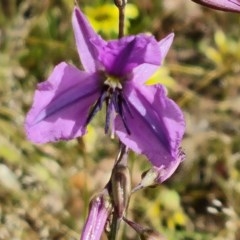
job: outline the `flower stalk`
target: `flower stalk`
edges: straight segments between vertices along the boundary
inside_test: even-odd
[[[117,7],[119,11],[119,32],[118,37],[119,39],[123,37],[124,35],[124,25],[125,11],[125,7],[127,3],[127,0],[114,0],[114,2]]]
[[[166,240],[166,239],[163,235],[156,231],[152,229],[147,227],[143,227],[143,226],[139,224],[129,220],[127,218],[123,217],[123,220],[138,233],[141,240]]]
[[[115,166],[113,170],[111,179],[112,189],[112,194],[115,212],[115,213],[120,220],[124,214],[125,210],[126,210],[128,205],[131,192],[131,182],[129,169],[127,165],[126,164],[122,164],[122,162],[118,162]]]
[[[113,169],[110,181],[111,181],[111,189],[113,205],[114,209],[110,236],[110,240],[115,240],[116,238],[120,223],[124,214],[127,209],[131,193],[131,182],[130,173],[127,164],[128,149],[127,148],[124,144],[121,144],[119,153],[117,158],[116,163]]]

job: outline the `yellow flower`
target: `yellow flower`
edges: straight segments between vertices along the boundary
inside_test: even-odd
[[[148,85],[152,85],[159,84],[159,83],[164,85],[168,88],[170,89],[174,89],[175,86],[176,88],[176,83],[174,79],[169,75],[169,71],[167,67],[161,66],[151,77],[146,83]]]
[[[97,32],[101,32],[105,35],[110,37],[118,34],[118,10],[116,6],[112,4],[104,4],[104,5],[92,7],[89,6],[84,9],[88,19],[89,20],[91,24]],[[130,19],[134,19],[138,16],[138,12],[137,7],[133,4],[128,4],[126,5],[125,14],[125,29],[124,29],[126,33],[130,26]]]

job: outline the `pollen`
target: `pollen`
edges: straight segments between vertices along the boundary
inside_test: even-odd
[[[121,89],[122,89],[122,85],[119,78],[114,76],[108,76],[104,83],[104,84],[109,86],[113,89],[115,90],[116,88]]]

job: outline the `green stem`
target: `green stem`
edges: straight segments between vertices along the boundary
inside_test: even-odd
[[[118,37],[119,39],[123,37],[124,35],[124,24],[125,12],[125,8],[127,1],[128,0],[114,0],[115,5],[118,7],[119,13],[119,32]]]
[[[123,37],[124,35],[124,28],[125,10],[126,0],[114,0],[114,2],[117,7],[119,11],[119,32],[118,37],[119,39]],[[116,212],[117,211],[114,211],[111,225],[111,230],[109,236],[109,240],[115,240],[117,239],[117,235],[121,219],[120,220]],[[123,162],[124,166],[125,165],[127,160],[126,159],[125,155],[127,154],[127,150],[125,145],[121,143],[120,147],[120,151],[115,164],[120,163],[118,162]]]
[[[111,227],[110,237],[109,240],[116,240],[117,238],[117,234],[119,227],[119,220],[117,216],[117,214],[113,213],[113,217]]]
[[[118,8],[119,10],[119,33],[118,37],[119,39],[123,37],[124,35],[124,26],[125,10],[125,6],[125,5]]]

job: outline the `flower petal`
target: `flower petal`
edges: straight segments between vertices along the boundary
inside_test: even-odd
[[[53,71],[48,80],[39,84],[35,93],[33,106],[29,112],[26,119],[25,127],[29,140],[36,143],[45,143],[45,142],[71,139],[84,134],[85,132],[85,125],[89,109],[99,96],[100,92],[99,80],[95,74],[93,74],[82,72],[76,68],[63,62],[56,66]]]
[[[141,83],[145,83],[157,70],[162,64],[171,45],[173,41],[174,35],[173,33],[172,33],[168,35],[160,41],[159,40],[158,45],[160,52],[160,57],[159,55],[160,63],[161,64],[155,65],[147,63],[142,64],[134,69],[133,72],[133,79],[131,79],[139,84]]]
[[[153,166],[148,170],[143,173],[142,176],[141,182],[131,191],[134,192],[147,187],[154,186],[160,184],[165,181],[170,177],[172,176],[172,175],[176,170],[180,164],[185,158],[185,154],[180,147],[177,156],[174,161],[172,161],[166,166],[163,165],[159,167]]]
[[[155,180],[156,183],[160,184],[165,181],[170,177],[172,176],[172,175],[176,170],[180,164],[181,163],[185,160],[185,154],[180,147],[176,158],[175,161],[171,162],[166,168],[162,167],[162,168],[153,167],[154,170],[158,172],[158,176]]]
[[[93,29],[84,15],[80,10],[79,8],[75,7],[73,14],[72,21],[77,48],[79,55],[81,59],[81,62],[85,70],[90,72],[94,72],[98,69],[97,56],[98,55],[97,50],[96,51],[97,46],[102,46],[100,45],[105,44],[105,42]],[[90,42],[90,41],[94,39],[95,43],[98,43],[95,45]]]
[[[151,86],[137,85],[132,82],[127,82],[123,93],[126,101],[128,102],[128,110],[124,112],[124,117],[131,134],[128,134],[119,116],[116,119],[116,133],[124,144],[136,152],[146,155],[154,166],[159,167],[163,166],[168,167],[171,163],[171,162],[176,160],[178,155],[180,143],[184,134],[185,124],[183,114],[175,102],[168,98],[164,87],[160,85]]]
[[[119,40],[115,40],[109,41],[104,47],[103,44],[101,50],[99,47],[99,54],[98,58],[99,60],[105,68],[106,71],[110,74],[118,76],[123,76],[131,72],[136,67],[144,63],[156,65],[160,65],[161,54],[159,49],[158,44],[154,37],[148,35],[140,34],[136,36],[132,36],[124,37]],[[94,43],[97,47],[97,42],[96,44],[94,39]]]
[[[158,42],[158,45],[160,49],[161,55],[161,64],[162,64],[168,52],[170,47],[171,47],[174,37],[174,33],[171,33],[169,34],[164,38]]]
[[[238,0],[191,0],[202,5],[215,9],[224,11],[233,12],[240,12],[240,1]]]

